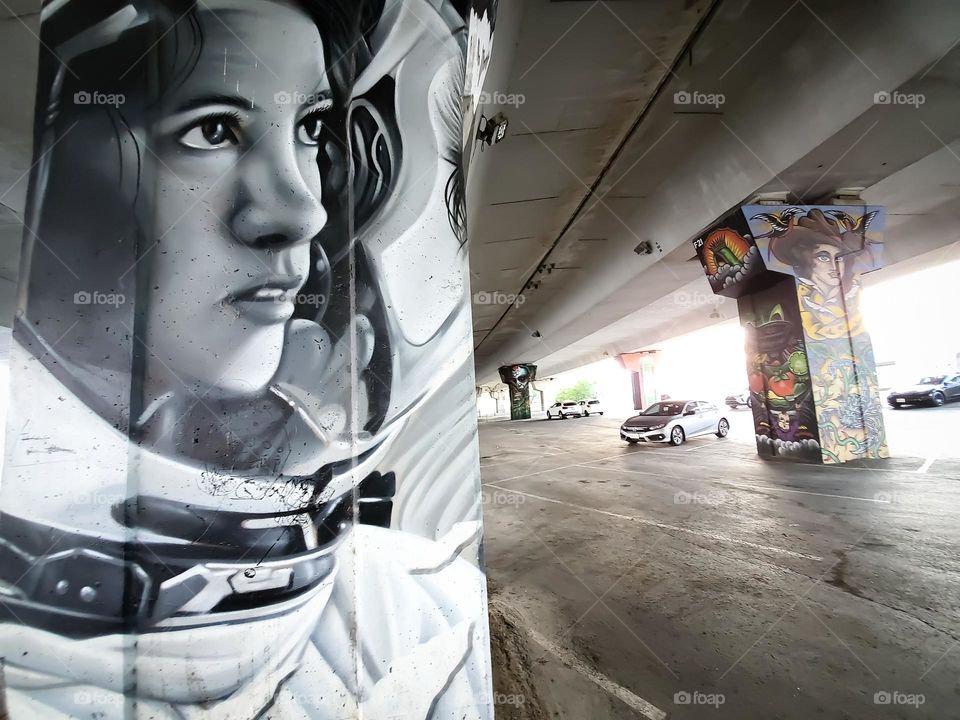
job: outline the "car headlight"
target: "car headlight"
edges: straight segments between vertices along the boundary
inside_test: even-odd
[[[650,430],[656,430],[661,429],[666,426],[664,425],[666,424],[661,424],[657,425],[653,425],[648,428]]]

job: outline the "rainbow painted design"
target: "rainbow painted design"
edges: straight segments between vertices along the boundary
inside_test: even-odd
[[[751,248],[750,244],[734,230],[723,228],[711,232],[704,241],[704,260],[708,274],[716,275],[724,264],[733,268],[742,265]]]

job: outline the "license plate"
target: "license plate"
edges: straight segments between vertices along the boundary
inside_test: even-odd
[[[903,400],[902,398],[900,399],[896,399],[896,402],[899,404],[903,404],[906,402],[904,398]]]

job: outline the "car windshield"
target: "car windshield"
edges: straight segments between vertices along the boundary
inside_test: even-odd
[[[644,410],[640,415],[651,416],[671,416],[681,414],[685,403],[681,402],[662,402],[655,403]]]
[[[946,376],[927,376],[920,379],[918,383],[920,385],[937,385],[941,384],[944,380]]]

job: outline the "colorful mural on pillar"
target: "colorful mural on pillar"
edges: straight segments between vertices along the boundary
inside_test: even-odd
[[[808,460],[820,460],[820,450],[812,383],[809,371],[800,313],[795,300],[795,280],[784,275],[773,286],[739,297],[738,304],[741,323],[744,329],[748,376],[758,451],[761,455],[795,457]]]
[[[795,207],[746,206],[743,211],[749,218],[756,242],[769,269],[796,276],[796,292],[815,390],[814,395],[824,463],[834,463],[888,456],[881,402],[871,341],[864,325],[860,305],[862,275],[883,266],[883,246],[880,238],[884,217],[881,209],[858,206],[815,206]]]
[[[469,45],[464,5],[441,0],[54,0],[43,4],[35,139],[11,366],[12,386],[0,507],[0,637],[3,707],[12,719],[43,717],[373,718],[493,720],[485,580],[480,563],[482,535],[462,166],[464,56]]]
[[[511,408],[511,420],[529,419],[531,415],[530,400],[530,384],[536,380],[536,365],[526,364],[503,366],[498,369],[502,381],[509,387]]]
[[[862,206],[810,206],[746,205],[729,214],[693,242],[712,288],[718,294],[738,298],[742,325],[746,329],[748,370],[753,398],[758,450],[761,454],[792,455],[834,463],[888,456],[872,347],[861,316],[859,301],[862,275],[882,266],[882,209]]]

